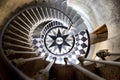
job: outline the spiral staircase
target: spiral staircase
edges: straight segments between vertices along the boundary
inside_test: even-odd
[[[87,26],[84,22],[84,20],[78,12],[76,11],[71,7],[67,5],[67,1],[65,0],[53,0],[39,1],[40,0],[33,2],[24,6],[18,10],[14,14],[5,24],[2,30],[0,38],[1,55],[4,62],[8,69],[11,73],[15,80],[59,80],[57,76],[57,71],[59,71],[55,66],[59,67],[63,66],[68,68],[65,69],[69,69],[70,66],[73,70],[77,70],[71,66],[71,65],[78,66],[75,68],[79,69],[78,65],[76,65],[82,63],[80,57],[87,58],[87,57],[89,53],[90,45],[90,41],[89,32]],[[87,73],[89,73],[97,80],[104,80],[104,79],[89,71],[81,67],[80,69],[81,69]],[[74,74],[72,74],[73,78],[68,80],[75,80]],[[95,64],[90,64],[91,66],[95,66]],[[87,76],[86,80],[89,79]]]

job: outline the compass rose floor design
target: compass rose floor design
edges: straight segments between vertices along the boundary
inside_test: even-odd
[[[71,51],[74,45],[75,41],[74,37],[69,35],[68,34],[66,29],[68,28],[61,26],[56,26],[58,27],[54,27],[49,30],[46,34],[46,36],[44,40],[45,45],[48,51],[51,53],[55,55],[61,56],[66,54]]]
[[[41,56],[44,56],[46,54],[49,56],[45,59],[48,61],[52,61],[53,57],[56,57],[57,59],[55,63],[58,64],[65,64],[64,59],[66,57],[71,61],[76,64],[80,63],[79,62],[77,58],[80,56],[84,56],[87,52],[89,44],[88,35],[86,30],[83,31],[79,33],[74,36],[68,34],[67,27],[63,26],[56,26],[52,27],[48,30],[46,32],[43,36],[44,37],[37,36],[33,36],[33,41],[34,47],[38,49],[38,51],[42,52],[41,53]]]

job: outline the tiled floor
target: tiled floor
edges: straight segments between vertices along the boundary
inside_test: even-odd
[[[35,48],[39,48],[38,49],[41,53],[42,57],[43,56],[46,54],[48,54],[48,56],[46,60],[48,61],[52,61],[53,56],[54,57],[57,57],[57,59],[55,63],[58,64],[65,64],[64,59],[66,57],[71,61],[76,64],[80,63],[79,62],[77,59],[77,57],[82,56],[84,56],[87,51],[89,44],[88,46],[89,41],[88,40],[88,36],[86,30],[85,30],[74,36],[69,35],[68,32],[65,31],[67,31],[66,28],[59,26],[52,28],[49,29],[43,38],[42,38],[39,36],[34,36],[33,39],[33,43]]]

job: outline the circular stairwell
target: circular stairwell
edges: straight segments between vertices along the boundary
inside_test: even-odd
[[[76,64],[79,64],[79,60],[77,59],[80,55],[81,56],[87,57],[89,50],[90,46],[89,33],[87,29],[87,27],[80,15],[75,10],[68,6],[65,0],[49,0],[49,1],[33,3],[25,6],[14,14],[5,24],[2,30],[0,37],[0,44],[1,50],[0,48],[2,58],[7,67],[21,80],[22,79],[28,80],[29,79],[35,79],[34,74],[36,74],[40,69],[44,68],[47,64],[53,60],[53,58],[56,58],[55,64],[61,65],[65,65],[64,58],[66,58],[66,57],[71,61]],[[27,73],[26,71],[29,65],[29,67],[31,67],[31,63],[34,65],[39,65],[34,63],[37,59],[39,64],[44,63],[44,65],[35,70],[31,70],[32,74]],[[69,29],[72,27],[77,27],[81,30],[75,35],[73,35],[69,34]],[[28,75],[26,77],[25,73],[26,74]]]

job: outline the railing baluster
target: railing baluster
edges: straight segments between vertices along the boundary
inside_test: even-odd
[[[54,12],[54,17],[57,18],[56,14],[56,10],[52,11]]]
[[[39,20],[33,9],[30,10],[33,12],[33,13],[37,20],[38,22]]]
[[[99,60],[88,59],[86,58],[80,57],[77,59],[81,60],[82,58],[82,61],[91,61],[92,62],[104,64],[116,66],[120,66],[120,62],[111,61]]]
[[[49,63],[45,69],[41,70],[41,72],[46,73],[44,72],[49,72],[49,71],[55,62],[56,60],[56,58],[52,58],[54,59]]]
[[[7,56],[14,54],[32,54],[36,56],[39,56],[40,54],[40,52],[35,51],[37,52],[33,51],[35,52],[23,51],[17,51],[9,49],[5,51]]]
[[[53,9],[50,8],[50,15],[52,19],[53,17]]]
[[[57,11],[57,18],[60,19],[59,16],[59,11]]]
[[[31,29],[31,28],[22,18],[18,16],[17,18],[25,24],[29,29],[30,31]]]
[[[32,26],[34,25],[23,12],[22,14]]]
[[[65,57],[65,61],[69,63],[79,70],[84,74],[94,80],[106,80],[104,78],[100,77],[97,75],[89,71],[81,66],[78,65],[73,63],[66,58]]]
[[[37,22],[35,20],[28,10],[26,10],[27,13],[31,18],[34,22],[35,23]]]
[[[16,38],[13,38],[9,36],[6,36],[3,38],[12,40],[16,42],[16,41],[22,44],[25,44],[29,46],[31,46],[33,45],[27,42],[23,41],[22,41]]]
[[[43,8],[40,8],[42,12],[44,19],[46,18],[45,15],[44,10],[43,12]]]
[[[36,77],[38,80],[42,79],[43,80],[48,80],[49,78],[49,72],[54,63],[55,63],[56,59],[57,58],[53,58],[53,60],[49,63],[45,69],[40,70],[39,74],[38,72],[36,76]]]
[[[18,31],[23,34],[23,35],[28,36],[28,34],[19,29],[12,25],[10,25],[12,28]]]
[[[22,25],[15,20],[13,22],[20,26],[22,28],[26,31],[27,31],[28,35],[29,34],[29,30],[27,29]]]
[[[4,42],[4,46],[10,47],[14,47],[23,49],[33,51],[33,48],[24,46],[19,45],[10,43],[8,42]]]
[[[25,58],[13,59],[11,62],[16,66],[20,66],[26,63],[27,62],[33,61],[36,60],[43,59],[44,60],[46,56],[47,55],[43,56],[42,56],[30,58],[23,59]]]
[[[30,42],[29,41],[31,40],[18,34],[11,31],[12,30],[7,30],[7,32],[11,34],[20,38],[23,40]]]
[[[42,19],[41,15],[37,7],[36,10],[38,14],[40,19],[38,20]]]
[[[48,19],[49,17],[49,15],[48,10],[49,9],[45,8],[47,16]]]

